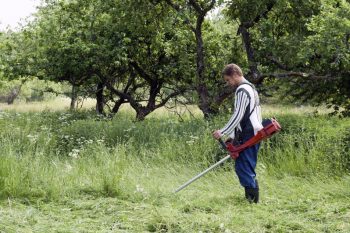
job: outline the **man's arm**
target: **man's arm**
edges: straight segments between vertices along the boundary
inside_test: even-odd
[[[238,91],[237,95],[235,99],[235,108],[234,113],[228,123],[221,129],[219,131],[221,135],[229,135],[232,139],[234,136],[234,129],[236,128],[243,118],[246,108],[249,104],[249,96],[243,91]]]

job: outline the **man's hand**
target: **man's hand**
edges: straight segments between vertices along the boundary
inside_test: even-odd
[[[218,140],[219,139],[223,136],[222,135],[220,131],[219,130],[215,130],[213,133],[213,137]]]

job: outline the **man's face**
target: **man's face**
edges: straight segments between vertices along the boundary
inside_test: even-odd
[[[235,75],[230,76],[224,75],[224,79],[227,85],[233,87],[235,87],[239,85],[239,76]]]

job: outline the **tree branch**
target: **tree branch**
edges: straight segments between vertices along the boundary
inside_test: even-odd
[[[291,71],[291,68],[277,60],[276,58],[271,55],[267,56],[267,59],[271,61],[274,64],[280,69],[287,71]]]
[[[198,14],[203,14],[204,12],[204,11],[200,5],[199,3],[194,0],[189,0],[189,4],[193,7]]]
[[[224,100],[234,93],[234,88],[229,86],[225,86],[222,90],[220,90],[218,95],[214,98],[214,102],[217,106],[221,105]]]
[[[265,74],[260,77],[265,78],[269,77],[280,78],[288,78],[292,77],[309,78],[315,80],[331,80],[336,79],[338,78],[331,75],[326,75],[322,76],[313,74],[310,74],[302,72],[296,72],[290,71],[292,72],[280,73],[273,73]]]
[[[247,29],[251,28],[252,27],[257,23],[263,18],[266,18],[268,14],[273,8],[276,3],[276,1],[275,0],[270,2],[266,5],[266,10],[256,16],[252,21],[246,22],[241,22],[241,24],[238,30],[237,34],[241,33],[240,32],[240,28],[241,26],[246,28]]]
[[[190,29],[190,30],[194,32],[195,31],[195,27],[191,24],[191,22],[189,18],[183,14],[182,9],[179,5],[175,4],[172,0],[164,0],[165,2],[181,15],[184,19],[183,18],[183,23],[187,25]]]
[[[140,105],[132,96],[128,94],[123,92],[116,89],[108,82],[107,81],[106,85],[108,89],[116,95],[120,97],[122,99],[127,99],[132,107],[135,109],[139,108],[140,106]]]
[[[181,89],[176,91],[175,91],[167,96],[166,98],[162,100],[159,104],[155,105],[155,108],[158,108],[163,106],[172,98],[179,95],[184,93],[187,90],[185,89]]]
[[[213,9],[214,5],[215,7],[216,0],[212,0],[208,7],[204,8],[204,10],[206,13],[212,9]]]
[[[144,71],[138,64],[137,62],[133,61],[129,62],[129,64],[138,72],[140,76],[148,82],[151,83],[154,81],[151,76]]]
[[[134,72],[132,72],[129,77],[128,80],[128,81],[124,89],[124,93],[127,93],[129,88],[130,88],[131,85],[135,78],[135,76]]]

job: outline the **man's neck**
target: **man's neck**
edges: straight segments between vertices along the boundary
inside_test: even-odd
[[[242,76],[240,79],[240,80],[238,85],[242,85],[240,84],[244,83],[248,81]]]

